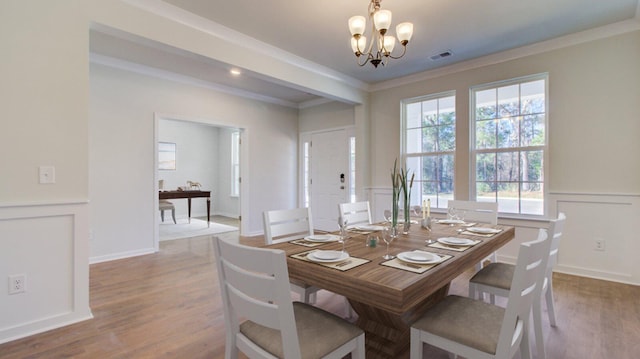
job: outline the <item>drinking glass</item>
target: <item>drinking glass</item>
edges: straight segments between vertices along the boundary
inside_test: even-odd
[[[347,229],[348,221],[347,219],[342,219],[342,217],[338,217],[338,223],[340,231],[339,242],[342,243],[342,252],[345,252],[345,247],[346,241],[348,237]]]
[[[386,245],[386,254],[381,258],[388,260],[395,258],[395,256],[389,254],[389,246],[392,241],[398,236],[396,227],[389,226],[385,226],[383,230],[382,237],[382,238]]]
[[[428,237],[426,241],[427,244],[433,244],[435,241],[431,238],[432,232],[432,219],[431,217],[427,217],[423,220],[423,224],[422,227],[426,229],[429,232]]]

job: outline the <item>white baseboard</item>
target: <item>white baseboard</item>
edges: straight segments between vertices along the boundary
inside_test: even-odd
[[[132,251],[116,253],[102,256],[92,257],[89,258],[89,263],[92,264],[127,258],[139,256],[143,255],[152,254],[156,252],[154,248],[148,248]]]

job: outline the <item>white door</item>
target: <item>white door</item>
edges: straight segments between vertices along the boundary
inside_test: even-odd
[[[311,134],[310,163],[310,203],[315,228],[323,230],[332,231],[337,229],[338,204],[347,202],[349,198],[349,140],[346,129],[342,129]]]

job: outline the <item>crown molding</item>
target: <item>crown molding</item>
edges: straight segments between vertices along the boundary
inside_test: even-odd
[[[158,78],[184,84],[205,88],[219,92],[254,100],[283,106],[291,108],[298,109],[299,105],[296,103],[256,93],[218,84],[188,76],[176,74],[176,73],[111,57],[94,53],[90,53],[90,62],[96,64],[102,65],[144,75]]]
[[[279,48],[263,42],[247,35],[189,12],[178,7],[159,0],[121,0],[124,2],[137,7],[154,14],[171,20],[186,26],[232,43],[237,46],[241,46],[260,54],[274,58],[290,65],[360,90],[369,91],[369,84],[329,68],[323,65],[308,60]]]
[[[638,15],[640,11],[640,0],[635,18],[572,34],[548,40],[517,48],[504,51],[439,68],[390,80],[371,85],[370,92],[379,91],[423,81],[447,75],[464,71],[505,62],[550,51],[631,32],[640,30],[640,19]]]

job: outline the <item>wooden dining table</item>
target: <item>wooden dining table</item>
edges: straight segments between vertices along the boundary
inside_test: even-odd
[[[365,245],[370,235],[381,237],[382,232],[351,231],[344,247],[350,256],[348,264],[342,267],[305,260],[306,253],[313,250],[342,250],[342,244],[338,242],[327,242],[320,245],[306,241],[292,241],[267,246],[286,251],[290,278],[345,296],[358,315],[357,325],[365,331],[366,337],[367,358],[397,358],[408,357],[411,324],[429,308],[447,295],[451,281],[514,238],[515,228],[510,226],[479,224],[475,226],[501,229],[499,233],[490,236],[482,236],[460,233],[465,226],[434,223],[431,232],[414,223],[407,234],[401,234],[390,245],[390,254],[417,250],[426,251],[443,256],[447,259],[420,274],[415,272],[420,266],[410,263],[405,267],[402,261],[389,262],[382,258],[386,249],[385,243],[380,239],[375,249]],[[426,241],[445,237],[466,238],[479,242],[462,251],[458,247],[442,245],[438,248],[427,245]],[[387,266],[394,263],[395,267]]]

